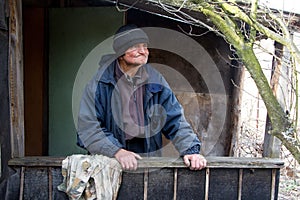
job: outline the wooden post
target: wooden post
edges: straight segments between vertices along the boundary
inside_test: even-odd
[[[271,189],[271,193],[270,197],[271,195],[271,200],[275,199],[276,184],[276,175],[277,171],[274,169],[272,169],[272,178]]]
[[[178,180],[177,178],[178,176],[178,170],[176,167],[174,170],[174,189],[173,187],[174,192],[173,195],[174,193],[173,200],[176,200],[177,198],[177,186],[178,182],[177,184]]]
[[[21,167],[21,171],[20,174],[21,172],[20,179],[20,189],[19,200],[22,200],[23,199],[24,189],[25,175],[25,167]]]
[[[277,98],[283,109],[286,106],[285,101],[288,96],[287,83],[285,83],[286,75],[284,72],[287,70],[287,67],[283,65],[281,61],[283,58],[283,49],[284,51],[282,44],[275,42],[274,47],[275,45],[275,57],[273,57],[272,66],[272,70],[271,79],[270,83],[274,94]],[[281,143],[279,139],[269,134],[269,130],[271,130],[272,129],[270,120],[268,116],[267,115],[265,133],[263,148],[264,149],[263,154],[264,157],[279,158],[280,154]]]
[[[11,153],[10,144],[11,144],[10,139],[10,129],[9,116],[10,118],[9,109],[9,100],[8,95],[9,93],[8,78],[8,24],[6,19],[8,10],[7,7],[6,0],[0,0],[0,58],[0,97],[1,95],[0,102],[0,138],[1,136],[0,143],[0,153],[1,157],[0,162],[0,179],[5,177],[9,174],[9,170],[7,164],[7,163],[10,158]]]
[[[241,200],[242,198],[242,191],[243,177],[243,169],[239,169],[239,176],[238,191],[238,200]]]
[[[24,113],[23,90],[23,52],[22,29],[22,1],[14,0],[8,0],[9,6],[9,87],[10,109],[11,138],[11,157],[24,157]]]
[[[49,194],[48,197],[49,200],[52,200],[53,196],[53,187],[52,189],[53,185],[53,177],[52,175],[53,167],[48,167],[48,191],[49,189],[48,194]]]
[[[205,184],[205,200],[208,200],[209,196],[209,183],[210,173],[209,169],[211,168],[206,168]]]
[[[229,156],[233,156],[238,157],[238,154],[237,149],[239,149],[239,136],[241,132],[241,126],[242,128],[240,117],[241,119],[241,112],[242,92],[244,85],[244,81],[245,71],[245,67],[236,63],[237,64],[232,64],[239,68],[240,69],[236,69],[236,72],[234,76],[233,84],[233,101],[231,104],[232,115],[231,116],[231,124],[230,131],[232,135],[231,143],[229,151]]]
[[[148,198],[148,186],[149,174],[149,170],[150,169],[146,168],[144,170],[144,198],[142,199],[147,200]]]

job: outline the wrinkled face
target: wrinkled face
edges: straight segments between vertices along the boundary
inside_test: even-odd
[[[130,65],[139,66],[147,63],[149,52],[147,47],[149,46],[145,43],[140,43],[131,47],[124,53],[123,57],[122,57],[124,61],[125,61],[127,65]]]

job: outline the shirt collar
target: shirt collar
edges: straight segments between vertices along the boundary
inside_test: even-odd
[[[143,83],[148,80],[148,75],[145,69],[144,70],[144,66],[140,67],[134,77],[131,77],[124,72],[121,68],[118,61],[116,62],[115,71],[115,76],[117,80],[118,80],[123,77],[125,77],[128,82],[133,82],[134,79],[136,85]]]

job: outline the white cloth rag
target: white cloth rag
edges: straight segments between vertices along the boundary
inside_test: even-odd
[[[72,200],[82,199],[89,200],[95,199],[100,200],[107,200],[111,199],[113,200],[117,199],[118,191],[121,183],[122,171],[121,165],[119,163],[116,159],[107,157],[102,155],[84,155],[79,154],[75,155],[69,156],[62,161],[62,170],[63,182],[58,186],[58,190],[65,192]]]

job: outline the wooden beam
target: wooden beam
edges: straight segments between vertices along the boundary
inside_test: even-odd
[[[11,144],[10,135],[10,118],[9,103],[10,105],[9,98],[9,84],[8,71],[9,67],[8,64],[9,44],[8,40],[9,36],[7,17],[6,9],[7,1],[5,0],[0,0],[0,98],[0,146],[1,156],[0,163],[1,167],[0,172],[0,181],[9,175],[9,169],[7,163],[11,158],[11,147],[10,149]]]
[[[178,185],[177,187],[178,183],[178,170],[176,167],[174,170],[174,182],[173,191],[174,197],[173,195],[173,200],[176,200],[177,198],[177,189]]]
[[[209,168],[206,168],[206,172],[205,185],[205,200],[208,200],[209,198],[209,187],[210,173]]]
[[[9,83],[10,113],[11,135],[11,151],[12,157],[24,157],[24,113],[23,90],[23,52],[22,29],[22,1],[14,0],[8,0],[9,8],[9,71]]]
[[[208,164],[207,165],[208,168],[280,168],[284,166],[284,161],[280,159],[260,158],[247,158],[225,157],[207,157]],[[16,158],[12,159],[7,163],[11,166],[16,166],[37,167],[54,167],[61,166],[61,162],[66,158],[64,157],[44,157],[35,156],[31,157]],[[166,168],[164,167],[173,168],[186,168],[182,159],[183,158],[171,157],[148,157],[150,158],[145,158],[138,160],[138,164],[139,168]]]

